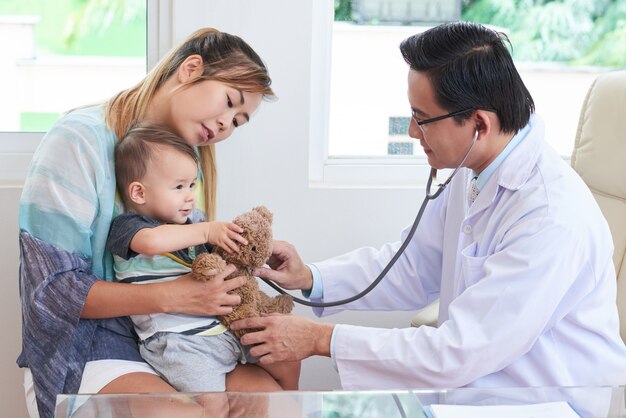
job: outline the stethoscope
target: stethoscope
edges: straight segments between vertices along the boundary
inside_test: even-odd
[[[294,301],[302,305],[313,307],[331,307],[346,304],[354,301],[364,296],[376,287],[403,253],[410,242],[418,226],[428,202],[435,199],[440,196],[452,179],[463,165],[466,161],[478,137],[478,130],[476,129],[470,146],[461,161],[446,180],[438,185],[436,192],[431,192],[432,183],[436,181],[437,173],[437,169],[431,168],[429,177],[426,186],[426,193],[416,217],[408,234],[399,249],[374,281],[365,289],[359,293],[351,297],[337,301],[327,302],[313,302],[295,297],[291,295]],[[274,283],[266,279],[261,279],[266,283],[281,294],[290,294]]]

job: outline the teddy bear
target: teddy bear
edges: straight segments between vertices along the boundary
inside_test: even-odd
[[[241,297],[241,305],[235,306],[231,314],[216,316],[228,329],[231,323],[239,319],[259,316],[263,313],[277,313],[286,314],[291,312],[293,308],[293,301],[290,295],[279,295],[272,298],[260,290],[257,280],[251,273],[254,268],[263,266],[271,255],[273,214],[265,206],[259,206],[236,217],[233,222],[243,229],[242,236],[248,241],[247,245],[238,244],[241,252],[228,253],[223,249],[216,246],[214,252],[199,254],[192,264],[192,277],[197,280],[205,281],[210,280],[226,268],[227,264],[233,264],[238,268],[235,272],[227,276],[225,280],[240,276],[244,276],[248,279],[244,285],[233,291]],[[232,331],[238,338],[253,330]]]

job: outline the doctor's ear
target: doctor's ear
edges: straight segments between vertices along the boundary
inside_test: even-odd
[[[475,129],[480,135],[489,133],[491,126],[491,121],[489,117],[488,112],[482,110],[478,110],[475,115]]]

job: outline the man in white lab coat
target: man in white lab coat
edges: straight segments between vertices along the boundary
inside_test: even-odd
[[[343,310],[417,310],[440,297],[439,327],[385,329],[318,323],[298,316],[276,316],[241,320],[233,328],[262,328],[241,338],[262,363],[302,359],[312,355],[333,356],[344,389],[389,389],[427,387],[578,386],[626,384],[626,349],[619,335],[615,274],[612,259],[613,246],[609,228],[589,190],[572,169],[545,143],[542,122],[533,115],[534,103],[515,68],[503,35],[472,22],[447,23],[404,40],[400,49],[410,68],[408,76],[408,97],[413,114],[408,133],[421,144],[431,166],[437,169],[463,167],[440,197],[430,203],[408,247],[378,287],[363,298],[340,307],[318,310],[322,316]],[[379,249],[363,248],[323,262],[306,266],[290,243],[276,242],[270,268],[257,270],[256,275],[273,280],[287,289],[303,289],[314,300],[334,301],[354,295],[369,285],[399,248],[400,242],[388,244]]]

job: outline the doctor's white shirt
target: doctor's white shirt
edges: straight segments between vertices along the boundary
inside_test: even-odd
[[[612,260],[613,246],[609,228],[588,188],[578,176],[544,140],[543,126],[539,118],[532,117],[528,134],[510,150],[483,185],[475,202],[467,209],[467,185],[472,172],[467,169],[460,171],[440,197],[429,203],[413,239],[389,273],[373,291],[361,299],[346,305],[315,311],[322,316],[345,310],[417,310],[440,298],[439,327],[386,329],[337,324],[333,336],[333,357],[344,389],[393,389],[427,387],[498,386],[592,386],[626,384],[626,348],[620,337],[616,299],[616,278]],[[323,299],[333,301],[357,294],[377,276],[400,246],[400,241],[377,249],[365,247],[314,265],[322,279]],[[402,234],[402,241],[408,233],[408,227]]]

